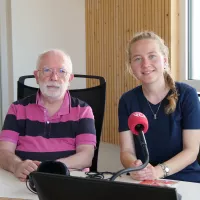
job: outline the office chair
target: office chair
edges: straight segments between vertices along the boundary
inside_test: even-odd
[[[90,167],[90,171],[97,172],[97,167],[98,157],[99,147],[101,136],[103,122],[105,105],[106,91],[106,82],[104,78],[99,76],[86,75],[74,74],[75,79],[76,78],[82,78],[95,79],[99,80],[99,85],[98,85],[94,87],[81,89],[73,89],[69,90],[71,96],[78,98],[84,101],[91,106],[94,116],[95,120],[96,136],[97,142],[92,163],[92,166]],[[38,88],[31,87],[27,85],[25,85],[25,80],[30,79],[35,77],[32,75],[26,75],[28,76],[24,76],[20,77],[17,83],[17,98],[18,100],[36,93],[38,90]]]

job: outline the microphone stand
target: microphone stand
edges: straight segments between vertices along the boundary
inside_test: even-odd
[[[144,128],[142,124],[141,126],[140,124],[135,127],[135,128],[138,132],[138,136],[140,143],[141,146],[143,150],[143,152],[145,155],[146,159],[144,163],[140,166],[136,167],[134,167],[123,169],[115,173],[110,179],[110,181],[114,181],[117,177],[125,173],[128,173],[134,171],[138,171],[143,169],[148,165],[149,161],[149,154],[147,146],[146,140],[144,136],[143,129]]]

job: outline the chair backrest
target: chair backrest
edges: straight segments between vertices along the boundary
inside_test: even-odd
[[[93,111],[94,116],[95,120],[96,135],[97,139],[96,149],[94,155],[94,156],[90,170],[93,171],[97,171],[98,154],[100,141],[101,137],[102,128],[104,115],[105,106],[106,92],[106,83],[104,78],[99,76],[85,75],[74,74],[75,79],[76,78],[82,78],[95,79],[99,80],[99,85],[98,85],[94,87],[81,89],[75,89],[69,90],[71,96],[78,98],[84,101],[90,105]],[[26,75],[28,76],[23,76],[19,78],[17,85],[18,86],[17,93],[17,99],[21,99],[27,96],[34,94],[38,91],[38,88],[36,88],[25,85],[25,80],[35,77],[32,75]]]

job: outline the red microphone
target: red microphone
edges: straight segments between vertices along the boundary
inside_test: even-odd
[[[145,154],[146,160],[148,163],[149,159],[149,154],[146,141],[144,134],[145,133],[147,132],[148,128],[148,121],[146,117],[143,113],[137,112],[135,112],[131,114],[128,119],[128,124],[129,128],[132,132],[133,134],[137,135],[137,137],[139,140],[141,146]]]
[[[125,173],[128,173],[133,171],[137,171],[143,169],[148,165],[149,161],[149,154],[145,137],[144,138],[144,133],[146,133],[148,129],[148,121],[146,117],[143,113],[137,112],[135,112],[131,114],[128,119],[128,124],[129,128],[132,132],[132,133],[136,135],[136,138],[138,138],[141,146],[141,151],[142,149],[145,157],[145,160],[143,164],[141,166],[128,168],[121,170],[114,174],[110,179],[110,181],[114,181],[117,177]]]
[[[143,133],[146,133],[148,129],[148,121],[146,117],[143,113],[137,112],[135,112],[131,114],[128,119],[128,124],[129,128],[132,132],[133,134],[138,135],[140,131],[143,131]]]
[[[129,128],[132,132],[133,134],[137,135],[139,140],[140,144],[145,151],[147,153],[145,153],[148,158],[148,152],[146,140],[144,136],[144,133],[146,133],[148,129],[148,121],[146,117],[143,113],[137,112],[135,112],[131,114],[128,119],[128,124]]]

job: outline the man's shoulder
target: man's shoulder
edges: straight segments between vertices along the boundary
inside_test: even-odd
[[[29,96],[28,96],[24,98],[13,102],[14,105],[18,105],[27,106],[29,104],[35,104],[36,102],[36,94],[34,94]]]
[[[71,113],[76,113],[76,116],[78,113],[79,117],[80,118],[89,118],[94,119],[93,108],[86,102],[80,99],[75,97],[71,97],[71,107],[73,111],[76,111]]]

